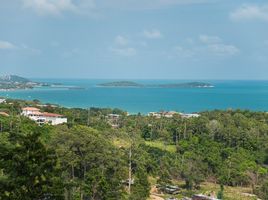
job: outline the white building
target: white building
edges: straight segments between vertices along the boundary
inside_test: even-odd
[[[6,103],[6,100],[4,99],[0,99],[0,104],[5,103]]]
[[[149,111],[148,116],[158,118],[164,117],[167,118],[172,118],[176,115],[178,115],[182,117],[183,118],[191,118],[200,117],[200,114],[193,113],[187,114],[189,113],[181,113],[174,111],[163,111],[159,112],[150,112]]]
[[[200,114],[192,113],[194,114],[186,114],[182,113],[181,116],[183,118],[193,118],[200,117]]]
[[[119,123],[120,115],[116,114],[108,114],[106,117],[108,123],[114,128],[118,128],[119,127]]]
[[[59,125],[57,124],[67,123],[67,118],[62,115],[53,113],[44,112],[40,112],[40,109],[32,107],[26,107],[22,109],[22,111],[21,115],[25,116],[29,118],[34,121],[40,125],[44,124]]]
[[[67,118],[62,115],[58,114],[51,113],[45,112],[44,112],[42,116],[46,119],[46,122],[52,125],[56,125],[60,124],[67,123]]]

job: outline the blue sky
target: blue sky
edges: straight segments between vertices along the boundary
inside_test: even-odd
[[[0,0],[0,74],[16,74],[28,77],[51,78],[84,78],[143,79],[268,79],[268,0],[168,0]]]

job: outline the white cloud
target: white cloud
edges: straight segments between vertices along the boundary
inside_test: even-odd
[[[128,45],[129,41],[128,39],[120,35],[118,35],[115,39],[115,44],[119,45],[120,46],[124,46]]]
[[[250,20],[255,20],[268,21],[268,4],[266,5],[247,5],[245,4],[243,5],[234,11],[230,14],[230,18],[235,21]]]
[[[201,36],[200,34],[199,39],[202,43],[209,44],[221,43],[222,41],[222,39],[220,37],[216,36],[202,35]]]
[[[42,52],[38,49],[32,48],[24,44],[16,45],[10,42],[6,41],[1,41],[0,39],[0,50],[15,50],[19,52],[24,52],[32,54],[39,54]]]
[[[110,48],[110,52],[111,51],[116,54],[121,56],[125,56],[129,57],[131,56],[135,56],[137,53],[136,49],[131,47],[127,47],[125,48]]]
[[[239,53],[239,49],[235,46],[234,45],[218,44],[211,44],[207,46],[207,48],[209,51],[210,52],[214,54],[214,55],[223,56],[231,56],[236,54]]]
[[[178,5],[187,5],[196,4],[213,3],[219,1],[217,0],[141,0],[111,0],[107,1],[103,1],[103,3],[106,7],[115,8],[134,10],[154,9],[162,9],[166,7]],[[98,0],[100,1],[102,0]]]
[[[118,10],[119,9],[133,10],[156,9],[161,9],[172,6],[179,5],[188,5],[195,4],[214,3],[220,0],[141,0],[98,0],[19,0],[23,3],[23,7],[26,8],[31,9],[40,15],[61,15],[65,12],[70,12],[78,14],[85,14],[94,16],[98,16],[98,13],[107,9],[114,9]]]
[[[146,38],[151,39],[157,39],[162,38],[162,35],[160,31],[156,29],[152,29],[154,30],[144,30],[143,34]]]
[[[186,58],[190,58],[194,56],[196,53],[194,49],[188,49],[184,47],[180,46],[176,46],[175,49],[175,54],[180,57]]]
[[[204,57],[210,57],[208,58],[215,57],[224,57],[233,56],[240,52],[240,50],[234,45],[229,44],[225,44],[221,38],[217,36],[201,35],[200,35],[197,41],[195,44],[191,43],[190,46],[176,46],[174,49],[175,53],[178,57],[187,58],[193,58],[198,59]],[[187,38],[186,41],[189,45],[188,40]]]
[[[24,8],[28,8],[34,10],[37,14],[42,15],[61,15],[63,11],[64,12],[67,11],[77,13],[82,13],[86,11],[86,10],[89,11],[95,8],[95,5],[94,0],[82,0],[78,1],[72,0],[22,0]]]
[[[1,41],[0,39],[0,49],[16,49],[17,47],[13,44],[7,41]]]
[[[119,35],[115,37],[113,46],[109,48],[108,49],[108,50],[116,55],[121,56],[129,57],[134,56],[137,54],[137,49],[129,45],[131,44],[134,45],[135,43],[131,41],[127,38],[121,35]]]

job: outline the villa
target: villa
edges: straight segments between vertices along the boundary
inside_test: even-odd
[[[34,121],[40,125],[47,124],[56,125],[60,124],[67,123],[67,118],[62,115],[53,113],[44,112],[40,112],[40,109],[33,107],[26,107],[22,109],[22,111],[21,115],[25,116],[29,118]]]
[[[0,104],[5,103],[6,103],[6,100],[4,99],[0,99]]]
[[[148,116],[158,118],[164,117],[167,118],[172,118],[176,115],[178,115],[182,117],[183,118],[189,118],[200,117],[200,114],[192,113],[194,114],[181,113],[174,111],[162,111],[160,112],[150,112],[149,111]]]
[[[114,128],[118,128],[119,127],[119,123],[120,115],[116,114],[108,114],[106,117],[108,123]]]

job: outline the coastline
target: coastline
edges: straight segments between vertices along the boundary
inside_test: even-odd
[[[87,89],[69,89],[65,87],[43,87],[37,86],[31,89],[16,89],[0,90],[0,96],[7,98],[27,100],[31,100],[38,99],[42,102],[48,102],[70,108],[86,108],[90,107],[107,108],[119,108],[130,113],[146,113],[163,110],[168,111],[174,110],[174,111],[191,113],[218,109],[222,110],[231,109],[239,109],[257,111],[268,111],[268,91],[268,81],[210,81],[217,87],[211,88],[182,88],[178,89],[174,88],[130,88],[126,87],[122,88],[116,87],[111,88],[101,87],[94,87],[99,83],[104,82],[104,80],[82,80],[51,80],[46,82],[51,84],[55,82],[61,82],[63,85],[74,86]],[[147,84],[164,83],[170,82],[168,80],[164,81],[158,80],[145,80],[141,83]],[[42,80],[44,83],[46,80]]]

